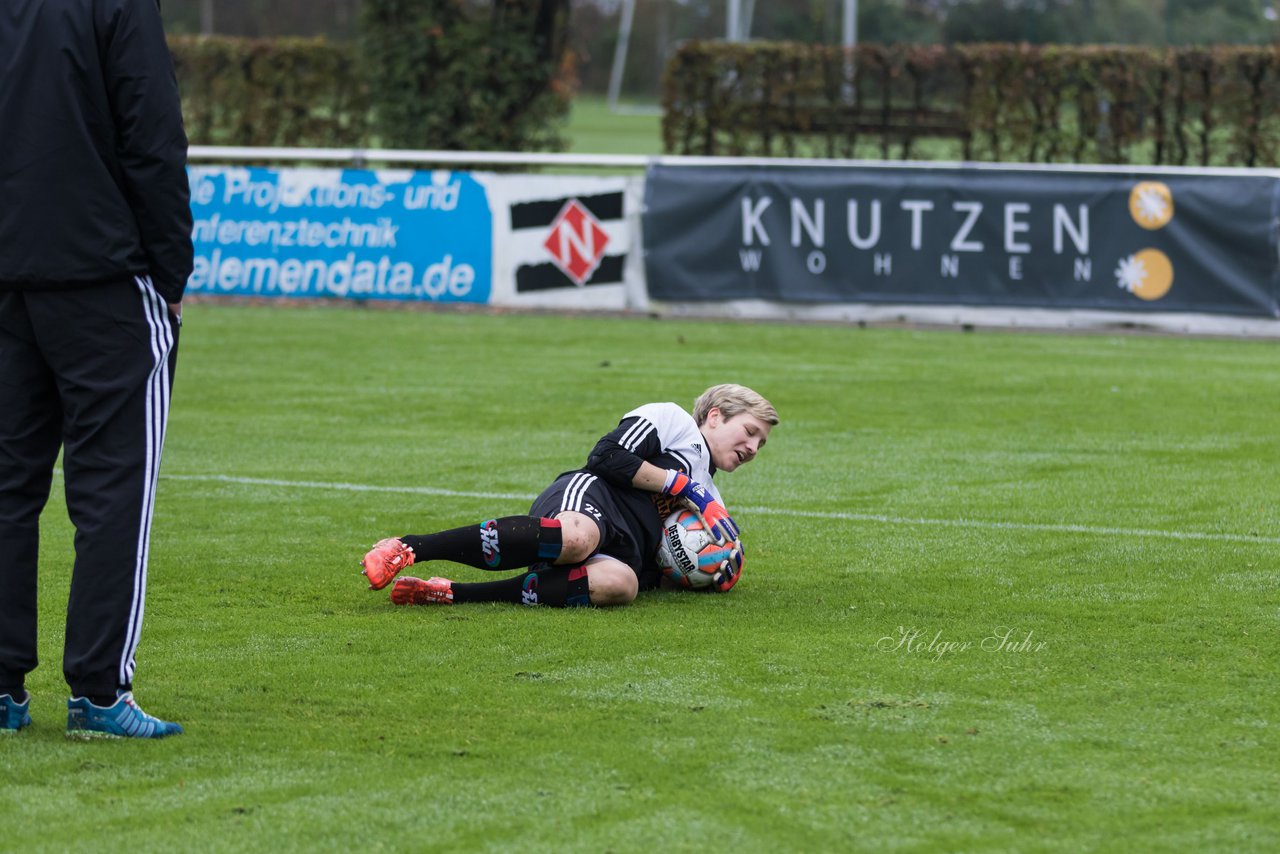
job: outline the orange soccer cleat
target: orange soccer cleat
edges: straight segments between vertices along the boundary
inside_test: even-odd
[[[397,538],[386,538],[375,544],[362,560],[362,572],[369,581],[370,589],[376,590],[381,589],[388,585],[400,571],[413,564],[415,559],[413,550]]]
[[[425,580],[413,577],[403,577],[396,580],[390,595],[391,601],[397,605],[452,604],[454,600],[451,581],[445,578],[435,577]]]

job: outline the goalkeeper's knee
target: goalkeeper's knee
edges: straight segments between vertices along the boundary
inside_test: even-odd
[[[570,564],[581,563],[595,554],[600,545],[601,538],[600,527],[592,517],[578,511],[565,511],[558,514],[554,520],[560,527],[560,555],[554,562],[560,564]]]
[[[638,579],[634,571],[627,565],[609,558],[600,558],[583,567],[589,574],[589,585],[590,601],[592,605],[603,607],[626,605],[633,601],[638,593]]]

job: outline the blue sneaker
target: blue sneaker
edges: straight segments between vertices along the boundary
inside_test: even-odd
[[[113,705],[106,707],[97,706],[87,698],[71,698],[68,703],[67,737],[87,740],[95,738],[159,738],[183,733],[183,729],[179,724],[158,719],[142,711],[135,701],[131,691],[118,691],[117,700]]]
[[[29,692],[24,692],[26,699],[20,703],[16,702],[13,695],[8,694],[0,695],[0,735],[12,734],[32,724],[32,720],[28,712],[29,708],[30,696]]]

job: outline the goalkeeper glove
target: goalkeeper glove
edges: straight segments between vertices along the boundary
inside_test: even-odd
[[[683,473],[676,470],[668,470],[665,483],[662,492],[685,500],[702,521],[717,543],[722,545],[737,540],[739,531],[723,504],[716,500],[706,488]]]
[[[722,562],[718,571],[713,574],[713,587],[720,592],[728,592],[739,580],[744,563],[743,545],[740,540],[731,543],[732,547],[731,553]]]

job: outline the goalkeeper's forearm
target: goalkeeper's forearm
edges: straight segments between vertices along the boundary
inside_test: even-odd
[[[650,492],[660,493],[664,491],[669,471],[646,461],[641,463],[641,465],[632,479],[632,485],[636,488]]]

